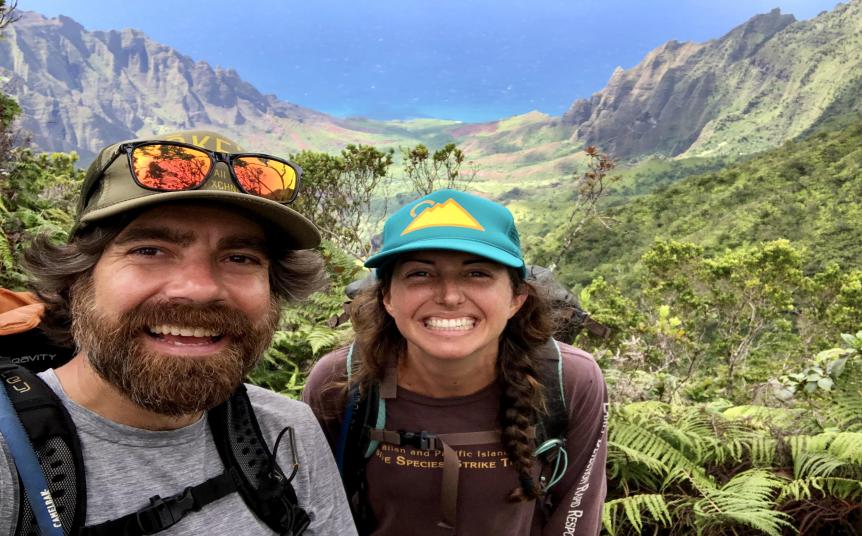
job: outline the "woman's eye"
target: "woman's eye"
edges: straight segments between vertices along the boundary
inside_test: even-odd
[[[423,278],[428,276],[430,274],[426,271],[420,270],[414,270],[416,271],[411,271],[406,274],[407,279],[408,278]]]

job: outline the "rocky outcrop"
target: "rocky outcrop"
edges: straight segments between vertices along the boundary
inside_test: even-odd
[[[110,142],[146,134],[189,128],[210,128],[231,132],[236,138],[262,142],[273,150],[292,151],[312,146],[321,149],[339,147],[361,135],[330,116],[278,100],[275,96],[262,94],[233,70],[216,68],[205,62],[191,59],[135,30],[89,32],[68,16],[49,19],[35,13],[23,12],[21,18],[5,30],[0,45],[0,74],[3,80],[2,90],[16,98],[24,111],[21,126],[31,134],[34,144],[43,150],[58,151],[77,150],[85,163],[100,148]]]
[[[777,10],[756,16],[719,39],[700,44],[671,41],[649,53],[640,64],[630,70],[616,69],[605,88],[588,99],[575,101],[561,120],[572,129],[573,137],[586,144],[597,145],[617,156],[670,155],[707,155],[747,153],[772,147],[805,131],[828,117],[827,109],[862,112],[862,99],[836,107],[836,101],[847,97],[847,88],[857,86],[862,66],[862,3],[855,1],[808,21],[799,22]]]

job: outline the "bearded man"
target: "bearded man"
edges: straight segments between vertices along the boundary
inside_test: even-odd
[[[321,258],[309,249],[319,245],[319,233],[312,223],[286,206],[296,195],[302,170],[292,162],[268,155],[241,152],[234,142],[213,132],[190,131],[114,144],[102,150],[88,170],[81,190],[78,213],[68,243],[59,246],[38,238],[26,255],[36,294],[47,305],[41,328],[60,343],[73,344],[77,350],[70,362],[39,375],[59,398],[75,425],[85,466],[86,502],[85,534],[263,535],[275,532],[258,514],[259,505],[236,492],[236,469],[227,470],[205,414],[233,397],[271,342],[283,303],[304,297],[320,287],[324,279]],[[303,523],[291,535],[351,535],[355,530],[335,465],[315,418],[305,404],[248,384],[245,389],[261,433],[279,466],[295,469],[289,480],[272,464],[269,475],[290,482]],[[8,444],[0,435],[0,534],[22,534],[21,506],[24,499]],[[177,519],[165,518],[159,501],[185,490],[190,499]],[[280,443],[276,438],[287,431],[292,439]],[[192,487],[201,483],[217,482],[205,490]]]

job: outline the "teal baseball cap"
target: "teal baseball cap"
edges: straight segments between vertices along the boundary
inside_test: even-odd
[[[526,268],[521,251],[519,235],[511,212],[502,205],[479,196],[456,190],[444,189],[433,192],[407,204],[391,216],[384,225],[382,249],[363,264],[370,268],[379,268],[393,262],[401,253],[422,250],[447,250],[471,253],[519,270],[522,277],[526,277]]]

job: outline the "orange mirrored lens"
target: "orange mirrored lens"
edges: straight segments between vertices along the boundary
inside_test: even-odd
[[[132,165],[136,178],[140,184],[146,187],[162,191],[179,191],[192,189],[201,185],[206,178],[212,166],[212,161],[207,153],[192,148],[162,144],[155,144],[136,147],[132,152]]]
[[[291,200],[296,189],[297,177],[295,170],[285,163],[280,161],[258,156],[244,156],[233,159],[233,168],[238,181],[246,192],[279,202],[286,202]]]

